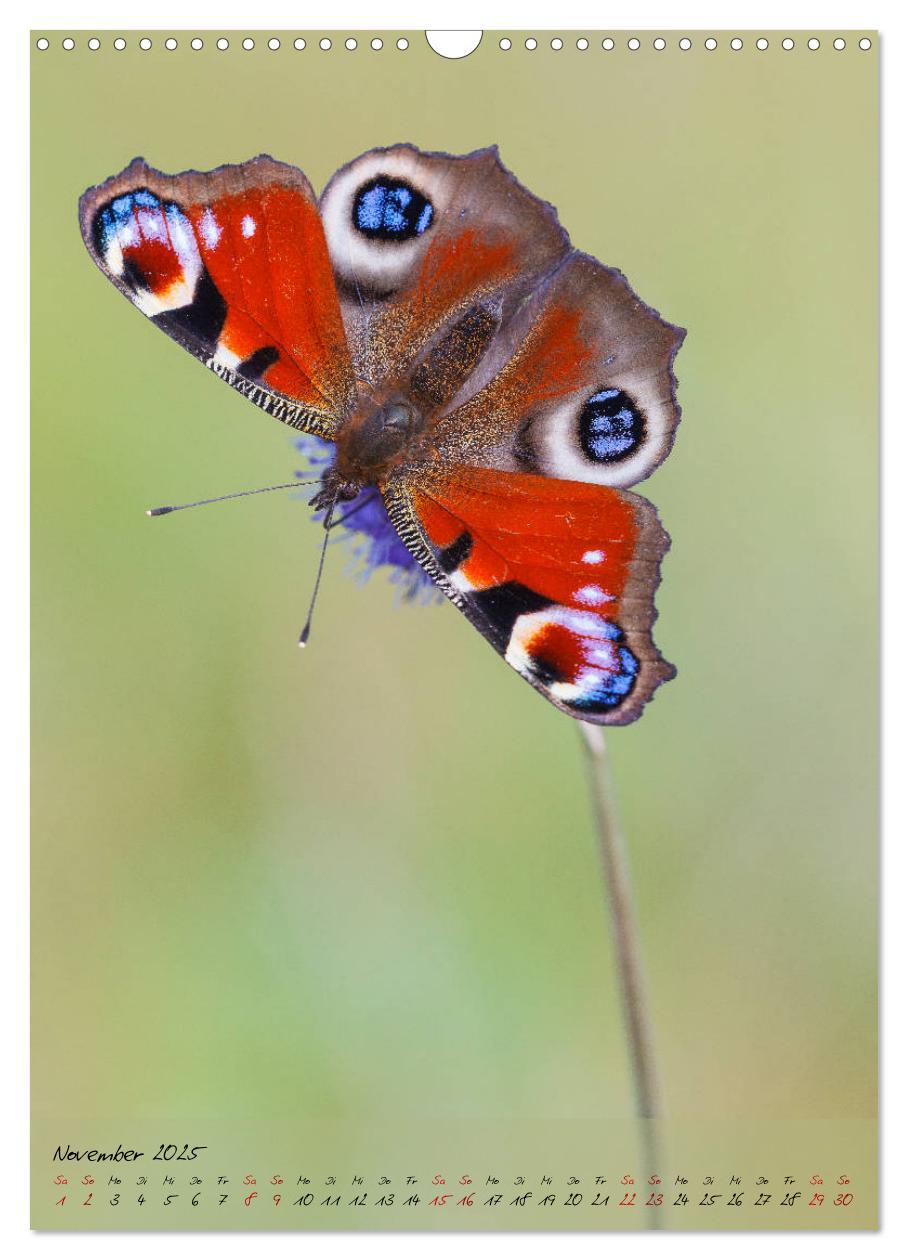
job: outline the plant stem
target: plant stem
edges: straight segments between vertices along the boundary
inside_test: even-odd
[[[635,1093],[646,1179],[655,1172],[663,1177],[661,1132],[662,1106],[651,1017],[647,997],[640,941],[633,904],[633,895],[626,845],[619,821],[610,766],[602,729],[589,723],[579,723],[587,756],[587,766],[609,908]],[[658,1225],[662,1213],[655,1211],[648,1215],[648,1224]]]

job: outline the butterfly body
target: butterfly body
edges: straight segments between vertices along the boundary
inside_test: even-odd
[[[408,456],[418,454],[420,442],[426,430],[426,418],[406,396],[397,395],[380,405],[369,399],[338,432],[335,471],[340,479],[365,485],[370,484],[380,485]]]
[[[678,418],[671,362],[684,334],[643,304],[620,273],[573,249],[551,206],[532,195],[502,166],[494,149],[455,158],[400,145],[370,151],[336,173],[318,201],[301,171],[263,156],[240,166],[166,177],[138,159],[119,175],[86,193],[79,208],[84,239],[97,264],[139,309],[236,389],[287,424],[335,444],[313,504],[322,510],[379,491],[384,519],[422,570],[527,681],[570,716],[610,725],[636,718],[657,685],[675,673],[652,644],[653,596],[668,540],[650,503],[626,489],[649,474],[669,452]]]

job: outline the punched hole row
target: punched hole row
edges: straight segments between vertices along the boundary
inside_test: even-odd
[[[283,45],[283,41],[276,36],[261,42],[269,51],[278,51]],[[295,51],[303,51],[307,46],[307,40],[301,36],[287,42]],[[325,52],[333,48],[335,42],[324,36],[313,45]],[[174,37],[168,37],[161,41],[165,50],[174,52],[179,46],[179,41]],[[151,50],[155,42],[147,36],[137,39],[137,47],[143,51]],[[239,46],[246,51],[253,51],[257,45],[256,40],[250,36],[239,41]],[[205,47],[205,42],[200,36],[187,40],[191,50],[200,51]],[[217,50],[226,51],[231,47],[231,41],[223,36],[213,41]],[[113,48],[119,52],[127,48],[129,42],[123,37],[116,37],[111,42]],[[402,36],[391,42],[398,51],[406,51],[409,47],[409,40]],[[376,35],[367,44],[372,50],[379,51],[385,47],[385,41]],[[359,46],[359,41],[352,36],[343,41],[343,47],[349,51],[355,51]],[[65,37],[60,41],[64,51],[71,51],[77,46],[73,37]],[[98,37],[91,37],[85,42],[89,50],[96,51],[103,45]],[[41,36],[36,41],[37,50],[46,51],[51,47],[49,39]]]
[[[272,37],[262,42],[269,51],[278,51],[283,45],[280,38]],[[562,37],[556,36],[547,41],[553,51],[561,51],[567,44]],[[587,51],[591,45],[588,37],[582,36],[573,41],[577,51]],[[746,45],[742,37],[733,37],[727,46],[733,51],[742,51]],[[330,51],[335,44],[329,37],[322,37],[315,45],[322,51]],[[522,43],[527,51],[533,51],[540,47],[540,41],[530,35]],[[307,46],[306,38],[298,37],[287,43],[296,51],[303,51]],[[232,41],[223,36],[214,40],[214,46],[221,51],[229,50]],[[179,47],[179,42],[174,36],[162,40],[164,49],[171,52]],[[808,50],[817,51],[823,46],[819,37],[810,37],[805,42]],[[836,51],[846,50],[847,42],[842,36],[831,39],[831,46]],[[188,41],[190,48],[198,52],[205,47],[204,39],[195,36]],[[372,50],[379,51],[385,47],[385,41],[376,35],[367,44]],[[256,40],[246,36],[239,43],[242,50],[251,51],[256,48]],[[770,40],[760,36],[753,43],[759,52],[770,49]],[[716,37],[707,37],[702,46],[708,51],[714,51],[720,46]],[[796,48],[796,41],[790,37],[781,38],[780,46],[785,52]],[[639,38],[631,37],[625,43],[629,51],[638,51],[643,45]],[[86,42],[89,51],[98,51],[103,44],[98,37],[90,37]],[[620,45],[612,38],[607,37],[601,41],[602,50],[611,51]],[[515,45],[509,37],[502,37],[497,44],[502,51],[510,51]],[[153,48],[153,39],[143,36],[137,42],[142,52]],[[357,38],[349,37],[342,44],[347,51],[354,51],[360,46]],[[688,37],[681,37],[678,42],[679,49],[685,52],[693,48],[693,41]],[[666,49],[669,43],[662,37],[655,37],[651,46],[658,51]],[[73,37],[64,37],[60,43],[64,50],[71,51],[77,46]],[[392,44],[400,51],[408,50],[409,44],[407,37],[399,37]],[[50,48],[50,40],[42,36],[35,41],[37,49],[44,52]],[[873,46],[871,38],[863,37],[857,41],[857,47],[865,52]],[[126,38],[118,37],[112,40],[113,49],[120,51],[128,46]]]
[[[523,47],[529,51],[534,51],[546,42],[530,36],[523,40]],[[566,45],[564,39],[556,35],[547,42],[553,51],[561,51]],[[626,42],[627,49],[633,52],[643,48],[643,41],[636,37],[629,37]],[[742,51],[746,42],[740,37],[732,37],[728,45],[732,51]],[[581,37],[573,41],[578,51],[587,51],[591,45],[588,37]],[[694,47],[694,42],[689,36],[678,39],[678,49],[688,51]],[[611,51],[620,45],[614,38],[606,37],[601,42],[602,50]],[[657,37],[652,40],[652,47],[658,51],[666,50],[669,41],[662,37]],[[715,51],[719,46],[719,41],[714,37],[707,37],[703,42],[703,47],[708,51]],[[805,42],[808,50],[815,51],[821,49],[822,43],[818,37],[810,37]],[[754,42],[754,47],[761,52],[770,48],[770,40],[760,36]],[[847,41],[842,37],[832,38],[831,45],[835,51],[843,51],[847,46]],[[508,51],[515,47],[514,40],[503,36],[499,41],[499,49]],[[790,37],[781,38],[780,45],[783,50],[790,51],[796,47],[796,41]],[[863,36],[856,43],[861,50],[866,51],[872,47],[872,39]]]

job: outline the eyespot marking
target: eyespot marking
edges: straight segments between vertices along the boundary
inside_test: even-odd
[[[139,238],[133,214],[149,210],[160,211],[161,205],[160,199],[146,189],[140,189],[135,192],[123,195],[102,206],[96,213],[92,227],[95,249],[103,258],[111,247],[122,246],[137,242]],[[143,220],[149,220],[147,214]]]
[[[603,713],[618,706],[631,691],[640,672],[640,661],[625,644],[625,636],[619,625],[598,614],[562,606],[552,607],[516,618],[505,655],[509,663],[532,682],[545,688],[555,699],[583,713]]]
[[[379,175],[361,187],[354,198],[352,219],[355,228],[370,239],[395,242],[408,241],[420,236],[430,227],[434,216],[434,207],[428,199],[406,182]]]
[[[615,388],[606,388],[592,395],[583,406],[578,420],[580,443],[586,458],[596,463],[611,463],[624,459],[640,446],[645,434],[643,417],[629,396],[622,390]]]

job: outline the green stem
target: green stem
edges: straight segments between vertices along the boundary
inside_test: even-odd
[[[636,1111],[640,1125],[641,1147],[647,1178],[654,1173],[664,1177],[661,1133],[662,1105],[652,1023],[647,996],[640,940],[636,920],[626,844],[619,822],[610,766],[602,729],[589,723],[579,723],[587,756],[586,760],[610,916],[636,1100]],[[658,1225],[662,1213],[653,1210],[648,1216],[648,1224]]]

